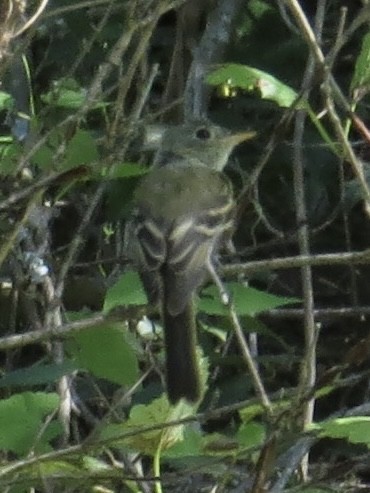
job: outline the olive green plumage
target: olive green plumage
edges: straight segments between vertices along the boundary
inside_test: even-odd
[[[126,235],[127,250],[137,267],[150,303],[160,308],[164,327],[166,354],[167,390],[170,402],[175,404],[181,397],[193,402],[199,400],[201,393],[196,353],[196,327],[193,303],[193,295],[206,278],[208,266],[226,235],[233,229],[234,203],[231,184],[222,171],[234,146],[253,136],[251,132],[235,134],[205,121],[197,121],[166,129],[163,135],[159,151],[152,167],[135,192],[132,217],[127,226]]]

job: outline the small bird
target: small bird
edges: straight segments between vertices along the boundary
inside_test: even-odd
[[[211,266],[213,257],[225,240],[230,238],[234,222],[234,199],[231,183],[222,172],[234,147],[240,143],[253,137],[255,132],[246,131],[235,134],[203,119],[171,127],[164,131],[158,152],[151,169],[138,186],[134,194],[132,215],[126,227],[126,244],[128,256],[132,259],[139,273],[150,304],[159,307],[163,321],[166,355],[166,378],[168,399],[173,405],[183,398],[190,402],[197,402],[202,394],[196,351],[196,323],[193,299],[197,290],[204,281]]]

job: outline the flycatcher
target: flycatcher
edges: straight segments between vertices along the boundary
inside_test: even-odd
[[[255,132],[232,133],[207,121],[195,121],[166,129],[162,137],[160,147],[152,167],[135,191],[132,216],[126,228],[126,242],[128,254],[133,260],[139,272],[149,303],[160,308],[164,329],[166,357],[167,393],[172,404],[183,398],[193,403],[201,398],[200,382],[196,351],[196,324],[193,302],[194,294],[206,278],[212,259],[225,238],[229,238],[233,228],[234,216],[234,201],[231,183],[222,172],[234,147],[240,143],[253,137]]]

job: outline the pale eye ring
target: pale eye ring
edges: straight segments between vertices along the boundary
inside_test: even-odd
[[[211,136],[211,134],[209,130],[205,127],[200,127],[202,128],[197,129],[195,133],[196,138],[200,140],[208,140]]]

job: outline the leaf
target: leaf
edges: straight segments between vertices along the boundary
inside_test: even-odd
[[[207,76],[206,80],[209,84],[217,86],[226,84],[232,88],[237,87],[250,92],[258,91],[262,99],[271,100],[275,102],[281,107],[290,107],[296,101],[298,94],[295,90],[280,81],[271,75],[265,72],[250,66],[238,64],[225,64]],[[297,104],[297,108],[302,108],[307,105],[302,101]]]
[[[70,79],[62,79],[55,82],[52,90],[47,93],[41,95],[41,100],[45,103],[57,107],[72,110],[79,109],[85,103],[87,94],[86,90],[82,87],[73,79],[69,78]],[[108,103],[100,102],[95,102],[93,107],[94,109],[106,107]]]
[[[150,404],[146,405],[140,404],[133,407],[127,422],[123,424],[115,424],[106,426],[102,431],[100,438],[105,440],[109,440],[118,445],[125,446],[149,455],[154,455],[159,448],[166,449],[183,440],[184,425],[179,425],[161,428],[161,426],[167,422],[181,419],[187,417],[193,413],[195,406],[187,403],[183,399],[175,406],[171,406],[166,396],[162,395],[160,398],[153,400]],[[145,427],[158,425],[158,429],[150,431],[142,431]],[[137,431],[137,434],[126,436],[123,435]]]
[[[266,431],[265,427],[261,424],[254,422],[247,423],[243,423],[239,428],[236,437],[240,445],[244,450],[249,448],[258,447],[262,445],[266,437]]]
[[[59,397],[56,393],[28,392],[24,392],[0,401],[0,448],[21,455],[28,453],[33,446],[37,452],[48,452],[51,448],[48,441],[56,436],[59,432],[58,428],[54,428],[53,432],[46,438],[45,431],[40,437],[39,435],[44,425],[44,421],[45,417],[56,410],[59,404]]]
[[[248,315],[252,317],[261,312],[265,311],[288,304],[300,302],[300,300],[296,298],[283,297],[260,291],[250,287],[247,287],[240,283],[235,282],[225,284],[226,290],[229,294],[238,315]],[[202,296],[199,305],[200,310],[212,315],[227,315],[229,309],[221,303],[218,290],[215,286],[210,286],[202,291]]]
[[[147,173],[148,169],[144,166],[140,164],[127,162],[127,163],[116,164],[113,169],[111,173],[109,173],[109,179],[120,178],[125,178],[132,177],[141,176]]]
[[[364,444],[370,449],[370,417],[366,416],[357,416],[355,417],[348,417],[329,420],[325,422],[313,425],[313,430],[319,430],[320,436],[324,436],[334,438],[344,438],[353,443],[359,443]]]
[[[361,50],[356,62],[353,77],[350,85],[351,91],[358,89],[365,89],[366,93],[369,89],[370,79],[370,33],[366,33],[363,39]]]
[[[202,433],[199,428],[194,428],[189,426],[184,428],[183,436],[182,440],[174,444],[171,448],[167,449],[163,452],[163,456],[167,458],[175,459],[186,458],[193,458],[202,455]]]
[[[143,305],[147,304],[147,299],[138,274],[132,271],[128,271],[120,277],[116,283],[107,291],[104,303],[103,311],[106,313],[117,306],[128,305]]]
[[[53,165],[53,160],[55,153],[53,149],[46,144],[41,146],[40,148],[36,150],[32,157],[32,163],[37,166],[38,166],[42,169],[48,170],[52,169]]]
[[[21,387],[44,384],[50,384],[63,376],[71,373],[77,369],[76,365],[70,361],[64,361],[60,364],[53,364],[27,367],[10,372],[3,375],[0,381],[0,388],[13,386],[17,386]]]
[[[182,399],[174,406],[170,405],[167,397],[164,393],[160,398],[155,399],[151,403],[146,405],[140,404],[133,407],[127,422],[123,424],[111,424],[106,426],[102,431],[100,438],[114,443],[118,445],[128,447],[146,454],[155,455],[158,450],[167,450],[177,443],[183,441],[184,435],[185,425],[176,425],[169,427],[163,427],[162,425],[171,421],[177,421],[193,414],[199,408],[199,403],[192,404]],[[206,385],[206,379],[208,375],[208,363],[206,358],[201,357],[201,352],[198,348],[197,352],[201,383],[201,390],[205,393]],[[143,428],[158,425],[158,429],[150,431],[143,431]]]
[[[14,101],[13,97],[9,94],[3,91],[0,91],[0,111],[10,109],[14,102]]]
[[[16,142],[6,143],[0,145],[0,174],[7,176],[8,175],[12,175],[15,171],[17,169],[20,155],[21,155],[22,149],[20,144]]]
[[[133,349],[126,339],[126,330],[117,326],[102,326],[92,328],[87,331],[76,333],[70,338],[67,348],[69,353],[80,368],[84,368],[88,370],[97,377],[106,379],[120,385],[132,385],[138,378],[139,372],[137,359]]]
[[[164,453],[166,458],[178,459],[187,457],[192,458],[202,456],[214,457],[217,456],[226,457],[233,456],[240,451],[241,447],[244,451],[248,448],[258,447],[262,444],[265,438],[265,429],[262,424],[252,423],[246,424],[242,424],[235,436],[228,436],[220,433],[202,434],[199,430],[188,427],[184,430],[183,440]]]
[[[68,143],[65,158],[62,163],[61,168],[64,169],[68,169],[83,165],[90,164],[95,161],[98,161],[99,157],[95,141],[89,132],[79,129]]]

